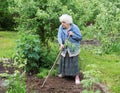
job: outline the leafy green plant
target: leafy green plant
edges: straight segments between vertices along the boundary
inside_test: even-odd
[[[35,71],[35,73],[38,72],[39,68],[50,68],[52,66],[55,59],[57,55],[58,49],[58,44],[54,44],[54,42],[49,42],[49,46],[45,46],[41,44],[40,43],[39,36],[37,35],[33,35],[29,34],[27,35],[24,33],[23,32],[20,36],[19,40],[17,41],[16,54],[14,58],[16,60],[16,64],[18,61],[19,66],[22,66],[26,64],[26,70],[29,71],[33,71],[31,72]],[[23,60],[25,61],[22,61]]]
[[[100,73],[101,72],[96,70],[97,66],[94,64],[90,64],[92,65],[87,65],[86,68],[90,70],[85,70],[87,71],[83,72],[84,74],[84,78],[86,78],[82,80],[81,83],[82,83],[84,88],[86,88],[86,91],[89,90],[89,92],[88,93],[94,93],[94,87],[95,83],[98,83],[100,81],[99,78],[100,74],[99,76]],[[99,91],[95,91],[95,93],[99,93]],[[92,91],[93,91],[93,92],[92,92]],[[85,93],[86,93],[86,92],[85,92]]]
[[[17,42],[16,53],[16,57],[17,55],[19,59],[26,59],[27,60],[26,69],[28,71],[32,70],[36,71],[38,69],[40,62],[39,64],[40,52],[40,41],[38,36],[36,35],[34,35],[22,33],[20,36],[19,40]]]
[[[94,84],[100,80],[96,77],[93,77],[98,75],[95,74],[97,74],[96,71],[92,70],[88,70],[90,71],[85,71],[84,74],[85,79],[80,82],[82,83],[84,88],[90,88],[90,90],[94,90]],[[92,76],[92,75],[93,75],[93,76]]]
[[[6,93],[18,93],[19,90],[19,93],[26,93],[26,89],[25,78],[25,73],[24,71],[21,75],[19,72],[20,71],[15,71],[15,73],[14,74],[9,76],[8,78],[4,83],[5,86],[7,86],[7,90]]]

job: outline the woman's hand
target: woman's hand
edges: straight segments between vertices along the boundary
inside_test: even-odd
[[[65,47],[64,46],[62,43],[60,46],[60,50],[61,50]]]
[[[68,32],[69,36],[72,36],[74,33],[71,31]]]

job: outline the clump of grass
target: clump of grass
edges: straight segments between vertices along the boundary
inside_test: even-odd
[[[39,74],[38,72],[36,76],[38,77],[36,78],[46,78],[46,77],[48,74],[50,70],[51,69],[44,68],[40,68]],[[51,75],[52,76],[56,76],[57,72],[56,68],[52,70]]]
[[[47,75],[49,71],[48,69],[44,68],[40,68],[40,72],[36,75],[38,78],[45,78]]]

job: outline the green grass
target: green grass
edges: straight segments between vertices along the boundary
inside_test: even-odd
[[[79,58],[80,62],[80,66],[83,71],[88,71],[92,69],[93,69],[100,72],[99,74],[100,78],[99,76],[100,81],[109,87],[111,91],[111,93],[120,93],[120,70],[119,72],[120,68],[120,56],[114,54],[108,55],[99,55],[95,54],[92,52],[84,48],[82,48],[81,51],[80,58],[79,56],[80,60]]]
[[[17,32],[14,32],[10,31],[12,32],[8,31],[0,31],[0,59],[1,57],[5,57],[9,58],[13,56],[11,55],[13,55],[15,50],[14,51],[16,44],[15,42],[18,36]]]

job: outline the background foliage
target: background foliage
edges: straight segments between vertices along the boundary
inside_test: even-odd
[[[21,50],[19,50],[24,52],[20,52],[18,53],[23,53],[24,57],[28,59],[29,62],[32,59],[28,56],[31,54],[33,58],[32,61],[36,63],[41,62],[38,64],[44,63],[45,60],[41,59],[41,55],[44,59],[44,55],[42,55],[42,52],[45,52],[48,57],[48,53],[50,50],[49,40],[56,40],[57,32],[57,30],[60,24],[59,21],[59,16],[65,13],[67,13],[73,16],[74,23],[78,25],[80,28],[84,38],[82,39],[98,39],[101,43],[102,44],[100,48],[102,52],[100,53],[105,53],[109,54],[113,52],[117,52],[120,50],[119,46],[120,38],[119,39],[120,31],[120,27],[119,29],[120,23],[120,9],[119,4],[120,4],[118,0],[113,1],[111,0],[98,0],[100,1],[92,0],[86,0],[88,1],[80,0],[64,0],[66,1],[58,0],[54,0],[56,1],[50,0],[29,0],[31,1],[25,0],[18,0],[20,1],[12,0],[8,0],[1,3],[2,6],[5,6],[5,8],[2,8],[1,13],[4,14],[4,9],[8,11],[5,14],[12,15],[12,17],[9,16],[8,18],[12,18],[11,22],[12,26],[14,24],[12,22],[16,23],[16,27],[15,30],[21,32],[19,33],[20,37],[24,37],[25,40],[19,40],[18,49],[21,48]],[[39,46],[41,46],[41,49],[45,47],[44,51],[40,51]],[[29,49],[31,47],[36,50],[31,52]],[[3,17],[1,17],[4,22],[6,22]],[[33,37],[37,35],[39,38]],[[24,46],[23,46],[19,44],[24,44]],[[36,41],[40,41],[41,42],[36,42]],[[26,32],[28,35],[25,34]],[[37,45],[37,49],[36,49],[36,47]],[[23,36],[24,33],[25,35]],[[33,44],[36,43],[35,45]],[[32,45],[30,46],[27,45]]]

